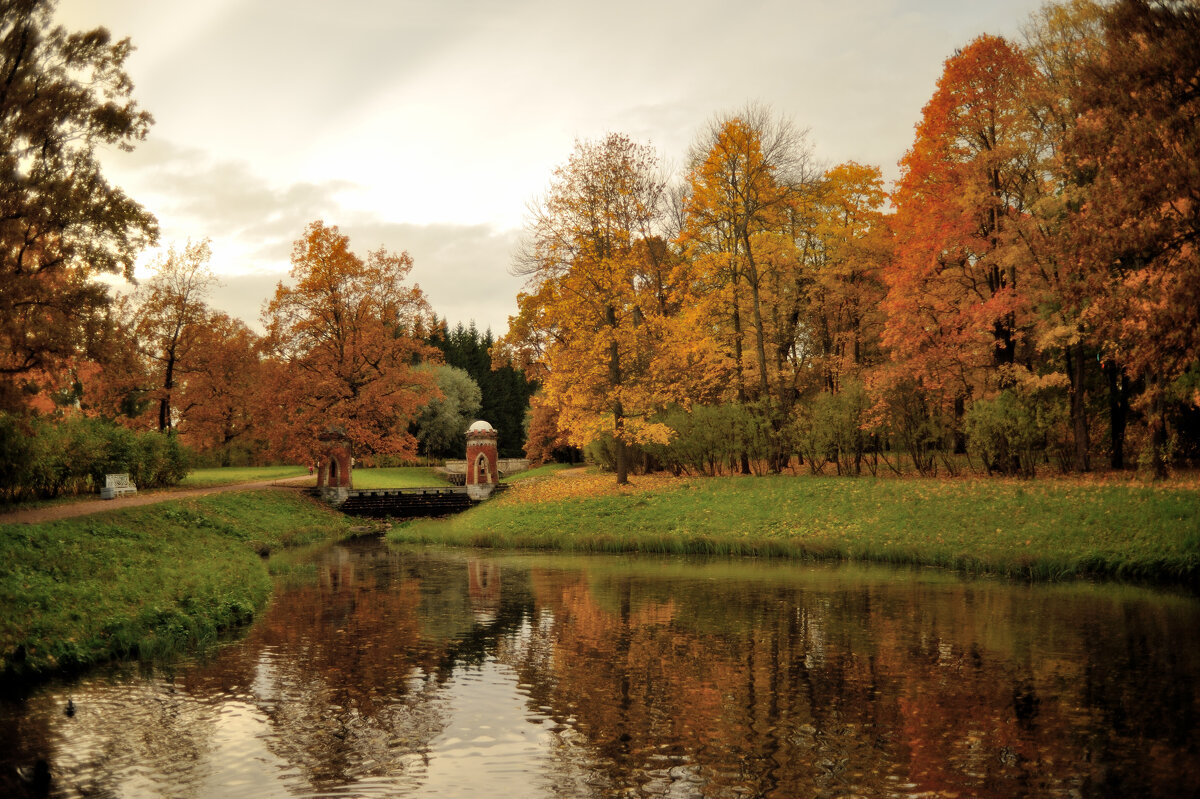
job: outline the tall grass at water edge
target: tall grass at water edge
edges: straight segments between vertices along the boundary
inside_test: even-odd
[[[498,498],[451,519],[407,523],[388,536],[395,541],[475,546],[618,552],[694,553],[921,564],[1028,579],[1098,577],[1183,584],[1195,588],[1200,578],[1200,493],[1193,488],[1064,480],[1028,481],[979,479],[907,480],[770,477],[687,478],[642,477],[630,488],[618,488],[610,474],[525,481]]]

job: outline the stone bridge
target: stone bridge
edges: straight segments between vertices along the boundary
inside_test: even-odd
[[[464,510],[506,488],[499,480],[501,475],[528,467],[527,461],[502,460],[498,458],[496,431],[486,421],[476,421],[467,431],[467,457],[464,461],[448,462],[446,471],[455,483],[453,465],[462,464],[460,485],[386,489],[353,489],[352,446],[344,431],[333,427],[318,438],[322,446],[318,461],[316,495],[345,513],[357,516],[403,518],[446,515]]]

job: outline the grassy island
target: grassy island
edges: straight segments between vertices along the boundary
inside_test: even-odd
[[[1200,575],[1200,492],[1189,482],[1153,484],[1126,479],[1050,479],[1033,481],[968,478],[948,480],[803,477],[791,476],[703,478],[635,477],[631,486],[617,487],[612,476],[576,470],[517,482],[498,498],[451,519],[415,522],[398,527],[389,536],[392,541],[472,546],[618,552],[692,553],[870,561],[930,565],[1028,579],[1102,577],[1196,586]]]
[[[171,501],[41,524],[0,524],[0,671],[6,684],[56,671],[65,671],[132,654],[153,655],[213,641],[222,630],[247,622],[266,605],[273,587],[266,556],[270,551],[346,536],[349,520],[296,492],[262,490],[226,493]]]

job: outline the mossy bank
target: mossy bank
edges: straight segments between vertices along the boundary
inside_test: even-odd
[[[833,559],[930,565],[1028,579],[1096,577],[1196,586],[1200,576],[1200,494],[1193,485],[1161,485],[1124,481],[1051,480],[1035,481],[972,479],[942,480],[803,477],[791,476],[716,478],[640,477],[628,488],[617,488],[611,475],[584,474],[579,476],[554,476],[518,483],[498,498],[449,520],[410,523],[396,528],[388,537],[398,542],[583,551],[689,553]]]
[[[0,673],[6,686],[132,654],[152,655],[190,648],[215,640],[222,630],[248,622],[265,606],[273,590],[267,555],[274,550],[343,537],[350,532],[346,518],[295,491],[264,490],[226,493],[172,501],[41,524],[0,524]]]

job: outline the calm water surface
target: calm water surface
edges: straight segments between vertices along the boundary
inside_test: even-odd
[[[0,703],[0,796],[32,792],[22,778],[40,757],[54,774],[49,795],[62,797],[641,796],[688,797],[991,797],[1196,796],[1200,791],[1198,716],[1200,601],[1128,587],[1078,585],[1028,587],[922,571],[672,559],[495,555],[396,549],[369,539],[332,547],[302,569],[245,637],[194,662],[152,667],[128,665],[42,688],[22,701]]]

